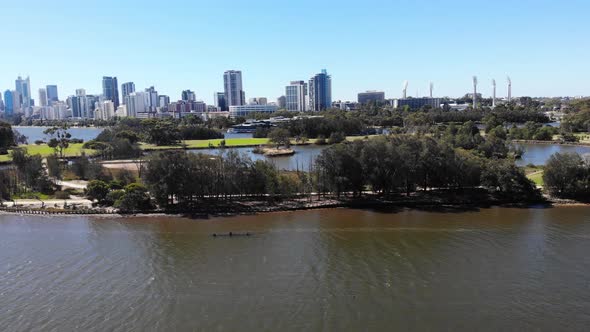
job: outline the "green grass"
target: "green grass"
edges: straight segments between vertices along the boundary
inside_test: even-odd
[[[539,171],[537,172],[531,173],[526,176],[538,186],[544,186],[543,175],[543,171]]]
[[[225,139],[225,147],[248,147],[271,144],[270,143],[268,138],[234,138],[230,139]],[[221,142],[224,139],[213,139],[211,140],[187,140],[183,142],[186,146],[187,149],[203,149],[212,147],[215,148],[219,147]],[[141,148],[148,151],[153,150],[166,150],[181,149],[183,148],[182,144],[165,146],[157,146],[157,145],[141,143]],[[365,136],[349,136],[346,141],[353,141],[365,139]],[[310,139],[305,143],[310,144],[314,144],[317,139]],[[291,144],[296,145],[294,138]],[[373,135],[369,137],[379,136],[377,135]]]
[[[267,144],[270,142],[267,138],[235,138],[231,139],[225,139],[225,147],[236,147],[255,146]],[[187,140],[183,142],[188,149],[200,149],[212,147],[219,147],[222,140],[224,139],[213,139],[211,140]],[[142,143],[141,145],[142,149],[147,150],[163,150],[180,149],[184,147],[181,144],[177,145],[164,146],[160,146],[149,144]]]
[[[28,153],[31,155],[40,155],[46,157],[54,153],[55,150],[45,144],[39,145],[33,144],[25,145],[19,146],[27,149]],[[64,157],[73,157],[81,155],[82,152],[91,155],[95,152],[94,150],[84,149],[82,148],[83,144],[81,142],[76,144],[71,144],[64,152]],[[6,162],[11,161],[10,154],[6,155],[0,155],[0,162]]]

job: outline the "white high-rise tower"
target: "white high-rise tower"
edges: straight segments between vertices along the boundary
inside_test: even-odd
[[[433,82],[430,82],[429,88],[430,92],[430,98],[433,98],[433,94],[434,84]]]
[[[407,92],[408,84],[409,84],[407,80],[405,82],[404,80],[403,87],[403,91],[402,98],[405,99],[407,98]]]
[[[473,76],[473,86],[474,90],[473,95],[473,109],[475,110],[477,107],[477,89],[478,81],[477,76]]]
[[[492,79],[493,92],[492,101],[492,107],[495,108],[496,106],[496,83],[495,79]]]
[[[511,102],[512,96],[512,82],[510,77],[508,76],[507,75],[508,89],[508,102]]]

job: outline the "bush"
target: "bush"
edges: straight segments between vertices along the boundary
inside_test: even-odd
[[[316,139],[315,144],[318,145],[325,145],[327,144],[326,141],[325,137],[322,135],[321,135]]]
[[[42,140],[36,140],[34,143],[37,145],[41,145],[46,143]]]
[[[342,132],[333,132],[328,139],[327,143],[330,144],[335,144],[343,142],[346,138],[346,135]]]

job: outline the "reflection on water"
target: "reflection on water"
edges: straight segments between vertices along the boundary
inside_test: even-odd
[[[266,160],[272,162],[278,169],[285,170],[309,170],[310,165],[314,163],[316,159],[327,146],[308,145],[306,146],[293,146],[292,149],[296,152],[295,155],[289,156],[271,157],[267,157],[261,154],[257,154],[253,153],[253,147],[239,148],[234,148],[222,150],[218,149],[209,149],[191,150],[191,152],[212,155],[218,155],[221,153],[225,153],[230,150],[237,151],[241,153],[244,153],[254,161],[261,160]]]
[[[590,321],[590,294],[586,277],[590,274],[590,208],[581,208],[513,209],[496,208],[464,213],[436,213],[404,210],[393,214],[343,209],[271,214],[202,220],[151,217],[122,219],[76,217],[59,219],[55,218],[0,215],[0,331],[49,330],[117,331],[172,330],[270,331],[449,330],[584,330]],[[256,235],[248,238],[212,238],[211,233],[250,231]]]
[[[38,140],[48,140],[48,136],[43,133],[43,132],[50,127],[28,127],[17,126],[12,127],[28,138],[28,143],[31,144]],[[83,127],[79,128],[69,128],[68,131],[73,136],[71,137],[84,140],[85,142],[93,139],[97,137],[103,130],[102,128],[96,128]]]
[[[551,155],[559,152],[564,153],[590,154],[590,146],[557,145],[553,144],[539,144],[519,143],[514,146],[521,148],[525,152],[521,159],[516,161],[518,166],[525,166],[529,164],[540,165],[545,165]]]

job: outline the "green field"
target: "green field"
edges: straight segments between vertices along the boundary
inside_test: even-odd
[[[181,149],[185,147],[188,149],[195,149],[218,148],[223,139],[213,139],[211,140],[189,140],[182,142],[184,145],[157,146],[157,145],[141,143],[141,148],[146,151],[161,150],[168,150]],[[233,138],[231,139],[225,139],[225,147],[249,147],[269,144],[269,138]],[[45,157],[54,153],[54,150],[46,145],[38,145],[32,144],[30,145],[21,146],[28,150],[29,154],[34,155],[40,154]],[[83,152],[90,155],[96,151],[82,148],[83,144],[71,144],[69,148],[64,151],[64,156],[69,157],[79,156]],[[346,141],[353,141],[365,139],[365,136],[349,136]],[[11,160],[10,155],[0,155],[0,162],[8,162]],[[313,144],[317,141],[314,139],[310,139],[305,143],[309,144]],[[295,140],[292,140],[292,144],[296,145]]]
[[[26,148],[29,154],[34,155],[40,155],[44,157],[48,156],[54,153],[55,151],[54,149],[44,144],[40,145],[30,144],[32,145],[25,145],[20,147]],[[93,154],[95,150],[84,149],[82,148],[83,144],[79,143],[80,144],[71,144],[64,152],[64,157],[70,157],[79,156],[83,151],[87,154]],[[0,162],[7,162],[11,160],[10,154],[6,155],[0,155]]]
[[[532,181],[538,186],[544,186],[543,175],[543,171],[539,171],[527,175],[527,179],[528,178]]]
[[[225,147],[242,147],[263,145],[269,143],[269,140],[266,138],[235,138],[231,139],[225,139]],[[217,148],[224,139],[213,139],[211,140],[187,140],[183,142],[186,146],[187,149],[202,149],[212,147]],[[161,146],[150,144],[141,143],[142,150],[164,150],[179,149],[183,148],[183,145]]]

